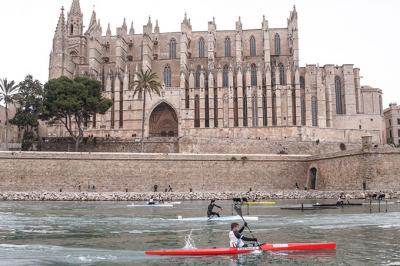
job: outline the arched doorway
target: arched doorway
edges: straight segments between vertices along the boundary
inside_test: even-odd
[[[155,107],[150,116],[149,123],[149,137],[178,137],[178,120],[177,115],[175,111],[168,103],[162,102],[156,107]]]
[[[316,190],[314,189],[316,189],[317,181],[317,169],[314,167],[310,169],[309,177],[310,189]]]

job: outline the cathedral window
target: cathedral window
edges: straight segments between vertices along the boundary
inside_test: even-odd
[[[303,76],[301,76],[300,79],[300,89],[305,90],[305,80]]]
[[[70,27],[70,35],[73,35],[73,24],[71,24]]]
[[[251,66],[251,86],[257,86],[257,68],[255,64],[253,63]]]
[[[190,108],[190,100],[189,89],[185,89],[185,107],[186,109]]]
[[[225,65],[223,68],[223,87],[228,87],[229,85],[229,69],[228,65]]]
[[[306,115],[305,102],[305,98],[303,94],[300,98],[301,108],[301,125],[305,126],[306,124]]]
[[[341,81],[339,76],[336,76],[335,79],[335,87],[336,105],[336,113],[339,114],[344,114],[343,110],[342,95],[342,90]]]
[[[195,104],[194,102],[195,108],[195,114],[194,127],[200,127],[200,108],[199,95],[195,95]]]
[[[174,38],[170,40],[169,49],[169,59],[176,59],[176,41]]]
[[[317,111],[318,113],[317,106],[317,100],[316,96],[312,96],[311,99],[311,103],[312,119],[312,126],[318,126]]]
[[[166,65],[164,68],[164,81],[165,87],[171,87],[171,69],[169,65]]]
[[[250,56],[256,56],[256,43],[255,38],[256,37],[252,36],[250,38]]]
[[[225,57],[230,57],[231,55],[231,41],[229,37],[226,37],[225,40]]]
[[[282,63],[280,64],[279,65],[279,75],[280,85],[286,85],[285,69],[284,65]]]
[[[205,57],[205,43],[204,38],[201,37],[199,40],[198,45],[198,49],[199,57]]]
[[[278,33],[276,33],[274,38],[275,50],[275,55],[280,55],[281,53],[280,41],[280,37]]]
[[[202,66],[198,65],[195,73],[195,86],[196,88],[200,88],[200,79],[201,71],[201,67]]]
[[[252,97],[252,121],[253,119],[252,123],[253,127],[257,127],[258,125],[258,118],[257,101],[257,97],[258,96],[254,95]]]

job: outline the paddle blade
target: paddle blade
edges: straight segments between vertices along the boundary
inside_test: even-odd
[[[237,213],[238,215],[242,217],[243,215],[242,216],[242,211],[241,204],[239,203],[235,203],[234,205],[234,209]]]

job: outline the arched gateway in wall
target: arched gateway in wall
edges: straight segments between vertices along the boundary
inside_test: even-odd
[[[150,116],[149,123],[149,137],[178,137],[178,120],[177,115],[175,111],[168,103],[162,102],[154,108]]]

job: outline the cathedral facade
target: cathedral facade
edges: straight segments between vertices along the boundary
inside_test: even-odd
[[[86,133],[94,136],[127,139],[141,137],[143,95],[134,95],[128,86],[136,77],[135,73],[141,69],[150,69],[157,74],[162,85],[161,94],[146,98],[145,123],[145,137],[197,137],[292,140],[304,141],[315,140],[349,142],[359,142],[362,135],[371,135],[376,143],[383,143],[382,90],[360,85],[360,70],[351,64],[337,65],[299,65],[299,51],[298,15],[295,8],[291,11],[285,28],[270,28],[267,19],[262,17],[259,29],[243,29],[240,16],[231,30],[218,30],[214,19],[210,20],[204,31],[192,31],[191,21],[185,13],[179,32],[161,32],[157,21],[153,24],[150,18],[141,33],[136,33],[132,23],[129,29],[126,20],[113,33],[109,25],[104,35],[100,22],[93,11],[88,28],[83,32],[83,14],[78,0],[74,0],[66,19],[62,9],[53,40],[53,46],[50,56],[49,79],[65,76],[87,75],[102,82],[104,95],[115,103],[105,115],[96,115],[88,122]],[[53,129],[53,135],[62,136],[64,132]]]

